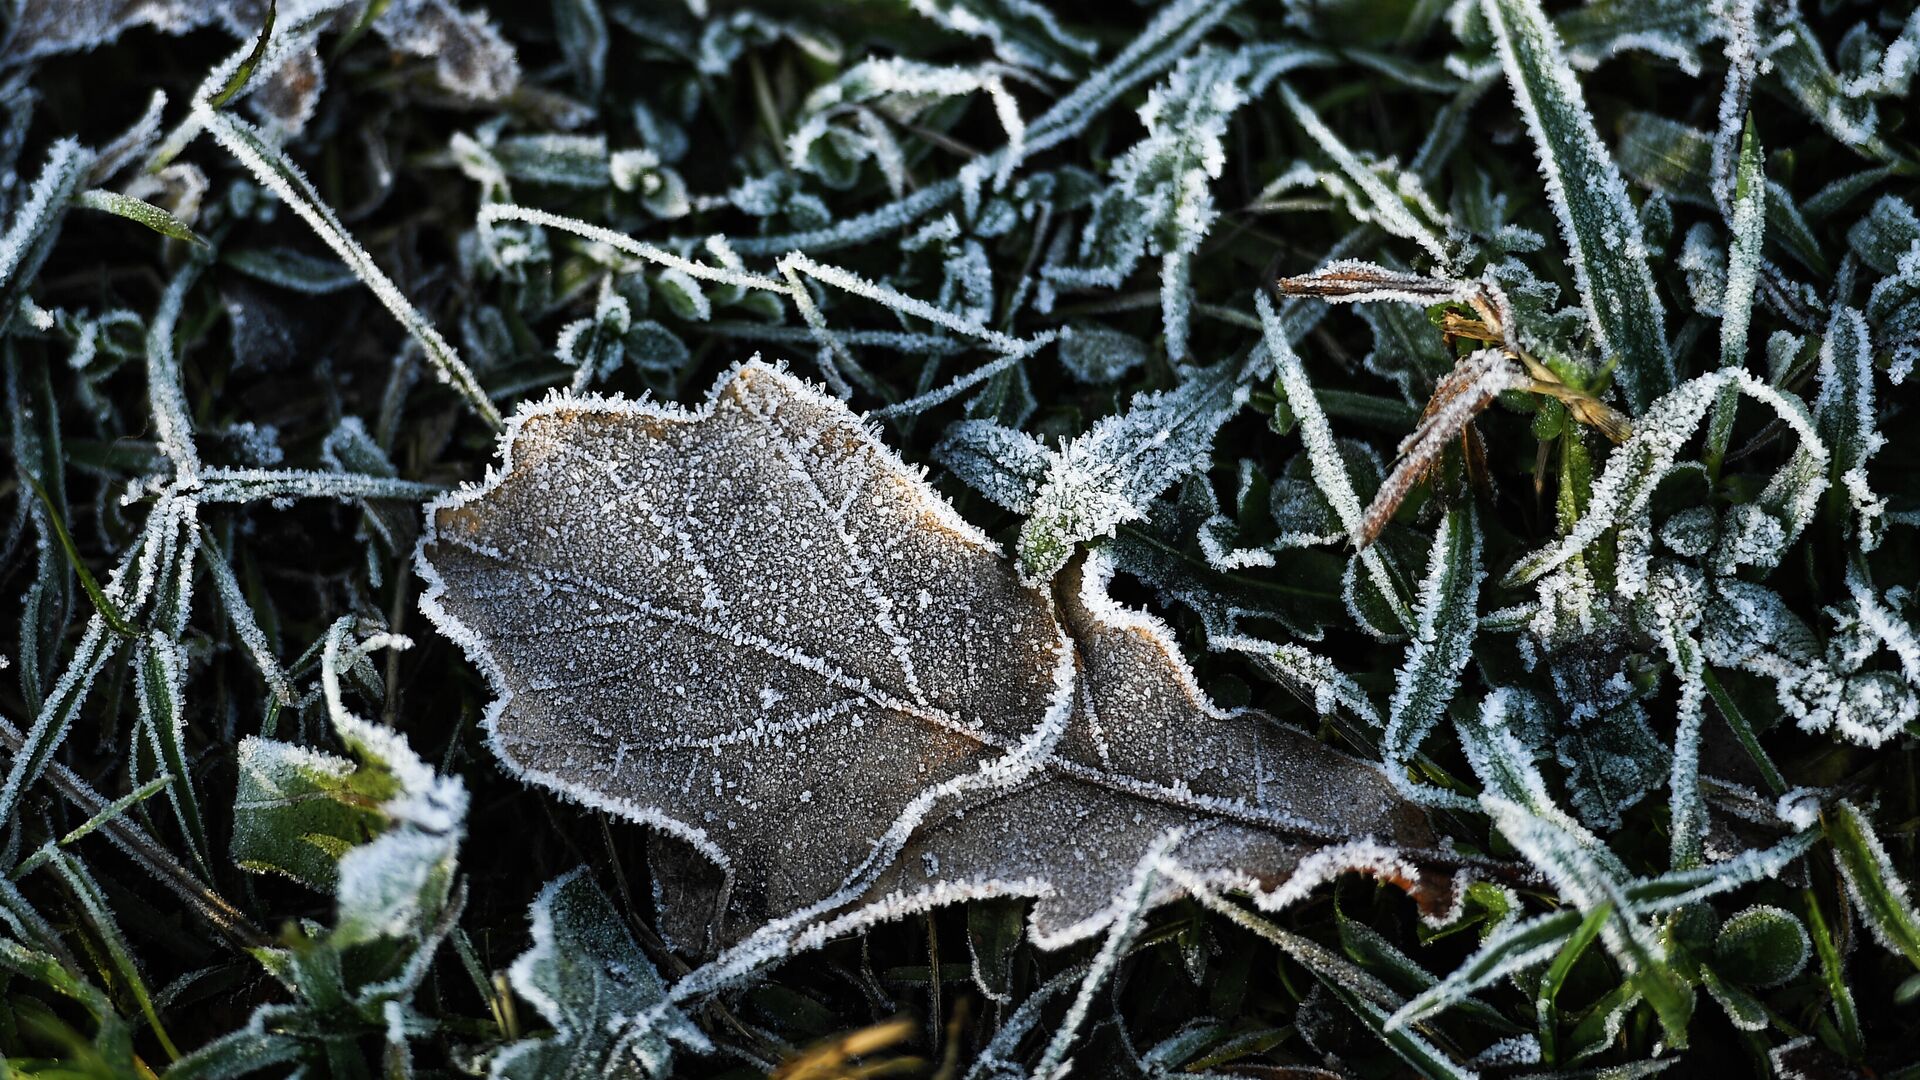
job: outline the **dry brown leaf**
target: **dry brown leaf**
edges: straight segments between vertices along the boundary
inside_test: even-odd
[[[864,910],[879,919],[973,895],[1033,894],[1035,940],[1055,946],[1099,931],[1143,851],[1172,827],[1185,830],[1174,856],[1196,873],[1276,906],[1341,868],[1367,868],[1438,904],[1448,893],[1416,868],[1436,840],[1422,812],[1393,792],[1383,773],[1253,711],[1220,711],[1205,698],[1163,624],[1109,600],[1101,557],[1068,568],[1047,591],[1025,586],[1001,553],[837,400],[757,361],[729,373],[702,408],[562,397],[520,411],[505,434],[503,469],[433,507],[418,562],[429,587],[422,609],[486,671],[498,695],[486,718],[492,747],[516,775],[679,838],[653,861],[668,935],[695,949],[735,942],[772,918]]]

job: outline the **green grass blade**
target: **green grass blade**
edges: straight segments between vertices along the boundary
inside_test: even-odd
[[[449,382],[483,420],[496,430],[505,426],[500,414],[456,351],[374,262],[370,254],[356,242],[297,167],[248,123],[202,105],[196,114],[215,139],[254,173],[259,180],[293,209],[359,277],[418,343],[443,380]]]
[[[1482,0],[1482,8],[1495,33],[1499,56],[1535,143],[1551,202],[1562,227],[1584,307],[1602,352],[1618,356],[1620,377],[1629,402],[1636,413],[1675,384],[1674,372],[1665,337],[1663,307],[1654,288],[1640,224],[1618,169],[1601,140],[1554,31],[1537,0]]]
[[[1913,906],[1906,881],[1897,874],[1889,854],[1864,814],[1853,804],[1842,799],[1823,814],[1826,832],[1833,846],[1835,860],[1852,899],[1875,938],[1888,949],[1904,956],[1914,966],[1920,969],[1920,914]]]
[[[259,67],[271,41],[277,16],[277,0],[269,0],[263,23],[252,50],[231,76],[226,84],[207,101],[213,109],[222,108],[234,99],[245,87]]]
[[[137,630],[105,594],[94,575],[84,562],[51,497],[38,479],[29,474],[21,474],[42,504],[48,521],[69,564],[79,579],[82,587],[109,628],[118,634],[131,637],[137,634]]]
[[[164,208],[134,197],[106,190],[92,189],[80,193],[75,200],[75,205],[108,213],[134,221],[166,236],[203,246],[207,243],[193,232],[189,226]]]

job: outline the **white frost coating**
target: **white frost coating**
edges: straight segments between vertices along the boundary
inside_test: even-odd
[[[18,208],[6,233],[0,236],[0,293],[12,293],[15,279],[30,275],[44,254],[49,234],[63,212],[67,201],[81,186],[92,157],[75,139],[65,138],[55,142],[49,151],[47,163]],[[0,327],[12,317],[12,312],[0,312]]]
[[[1916,928],[1920,928],[1920,913],[1915,910],[1908,885],[1864,813],[1849,800],[1837,800],[1831,811],[1844,820],[1848,831],[1858,838],[1871,867],[1858,867],[1835,845],[1834,862],[1845,883],[1847,892],[1876,940],[1891,952],[1912,957],[1913,943],[1910,939]],[[1870,874],[1873,880],[1862,882],[1862,874]],[[1888,921],[1895,921],[1900,926],[1888,927]]]
[[[1004,508],[1024,516],[1030,513],[1057,455],[1031,434],[987,420],[965,420],[950,425],[933,451],[935,458],[973,489]]]
[[[459,778],[437,776],[393,729],[359,718],[345,707],[338,676],[379,648],[408,648],[408,638],[377,633],[356,644],[349,644],[353,620],[349,616],[335,623],[326,636],[322,655],[321,680],[329,717],[338,736],[354,754],[371,760],[392,773],[399,790],[379,807],[392,823],[377,839],[352,849],[338,861],[338,920],[332,936],[342,946],[381,937],[402,937],[433,917],[433,910],[444,902],[464,828],[468,797]]]
[[[1314,480],[1339,519],[1351,543],[1360,549],[1356,556],[1372,585],[1391,607],[1404,626],[1412,627],[1415,617],[1400,596],[1382,557],[1374,547],[1362,545],[1365,512],[1352,483],[1324,412],[1320,408],[1300,360],[1291,347],[1286,330],[1263,289],[1256,295],[1256,307],[1262,322],[1265,348],[1275,367],[1279,384],[1296,419]]]
[[[1534,815],[1525,807],[1488,795],[1481,798],[1495,825],[1523,856],[1545,875],[1559,894],[1582,912],[1589,912],[1604,904],[1612,906],[1613,914],[1603,922],[1599,936],[1629,977],[1639,970],[1641,957],[1660,956],[1662,948],[1651,927],[1634,916],[1635,908],[1622,891],[1623,883],[1595,853],[1552,822]]]
[[[1366,197],[1365,206],[1353,206],[1355,215],[1363,220],[1371,220],[1389,233],[1414,242],[1423,249],[1444,269],[1451,263],[1451,252],[1444,236],[1411,211],[1404,196],[1388,187],[1375,169],[1362,162],[1289,86],[1283,83],[1279,89],[1283,103],[1306,132],[1337,165],[1349,180]],[[1441,229],[1450,230],[1452,222],[1443,216],[1437,221]],[[1409,174],[1401,174],[1402,182],[1419,183]],[[1418,201],[1427,202],[1422,193]]]
[[[1782,794],[1776,802],[1776,816],[1798,832],[1804,832],[1818,823],[1822,802],[1822,791],[1816,788],[1796,787]]]
[[[1093,1003],[1093,998],[1131,947],[1143,926],[1155,882],[1170,854],[1183,838],[1182,829],[1170,830],[1153,842],[1134,870],[1132,880],[1116,902],[1120,907],[1065,1016],[1056,1028],[1034,1072],[1035,1080],[1062,1080],[1072,1067],[1067,1055]]]
[[[1733,237],[1728,253],[1724,296],[1721,302],[1721,358],[1723,367],[1744,363],[1755,288],[1760,272],[1765,225],[1766,186],[1761,168],[1761,151],[1756,139],[1748,152],[1742,152],[1737,159],[1737,181],[1729,195],[1730,208],[1729,223]]]
[[[163,294],[147,335],[147,359],[150,403],[161,450],[170,458],[180,479],[188,484],[196,483],[201,465],[194,442],[192,424],[183,386],[183,378],[173,339],[186,294],[198,277],[203,264],[191,260],[175,274]]]
[[[1753,583],[1721,579],[1703,625],[1702,644],[1710,664],[1736,668],[1775,680],[1778,704],[1804,731],[1834,731],[1866,746],[1878,746],[1920,715],[1920,696],[1906,675],[1868,669],[1867,663],[1883,647],[1899,658],[1912,649],[1910,629],[1883,609],[1862,580],[1850,579],[1854,603],[1826,609],[1836,627],[1823,647],[1775,593]]]
[[[1285,279],[1284,284],[1288,294],[1310,296],[1331,303],[1400,302],[1425,308],[1448,302],[1467,302],[1482,291],[1482,285],[1443,277],[1399,271],[1363,259],[1335,259],[1306,274]]]
[[[964,317],[835,266],[823,264],[793,251],[776,262],[779,278],[756,274],[728,265],[717,267],[690,260],[655,246],[579,220],[513,204],[495,203],[482,206],[477,220],[483,233],[500,221],[514,221],[566,231],[697,280],[776,293],[792,301],[823,350],[820,360],[825,378],[841,397],[851,393],[836,360],[858,370],[846,348],[849,338],[831,331],[800,278],[804,276],[882,305],[898,314],[922,319],[948,330],[983,342],[1007,358],[1026,358],[1056,337],[1052,330],[1028,339],[1014,338],[991,329],[978,319]],[[889,412],[914,413],[952,397],[1008,366],[997,360],[963,376],[939,390],[893,407]],[[722,241],[730,252],[738,243]]]
[[[1560,223],[1587,318],[1604,352],[1619,353],[1621,381],[1633,406],[1639,410],[1674,385],[1675,375],[1665,339],[1664,312],[1650,271],[1641,226],[1618,169],[1598,135],[1570,67],[1563,62],[1559,40],[1537,0],[1482,0],[1481,7],[1494,32],[1497,51],[1534,141],[1551,203]]]
[[[1705,859],[1703,848],[1708,823],[1699,774],[1705,695],[1705,657],[1693,634],[1704,615],[1705,585],[1702,574],[1690,567],[1664,564],[1652,573],[1643,604],[1679,682],[1679,699],[1675,706],[1676,730],[1670,776],[1671,864],[1676,870],[1699,867]]]
[[[1209,649],[1245,653],[1264,671],[1310,704],[1322,716],[1330,714],[1339,706],[1376,730],[1383,726],[1382,718],[1370,699],[1352,678],[1339,670],[1330,660],[1293,643],[1275,643],[1240,635],[1220,635],[1209,638]]]
[[[1203,36],[1238,7],[1240,0],[1181,0],[1161,7],[1137,38],[1029,125],[1021,148],[1003,147],[971,163],[984,172],[1003,176],[1027,159],[1080,134],[1089,123],[1128,91],[1163,71],[1191,52]],[[818,252],[862,243],[904,228],[961,195],[962,183],[951,178],[927,186],[891,204],[823,228],[767,237],[737,238],[733,245],[745,256],[770,256],[801,250]]]
[[[1053,596],[1023,587],[995,549],[838,402],[772,368],[754,362],[725,375],[708,402],[692,411],[644,402],[558,397],[520,410],[503,436],[503,463],[481,484],[435,502],[416,562],[427,585],[422,610],[484,670],[498,695],[485,717],[490,742],[510,770],[580,801],[674,833],[701,855],[660,852],[653,862],[677,940],[737,944],[673,988],[673,1001],[690,1000],[830,936],[959,898],[1035,895],[1033,939],[1051,948],[1111,926],[1127,870],[1167,827],[1189,828],[1179,856],[1201,872],[1253,888],[1360,867],[1420,890],[1416,863],[1433,857],[1431,829],[1376,771],[1252,712],[1219,710],[1204,698],[1167,627],[1106,597],[1109,566],[1097,556],[1063,576]],[[710,861],[727,879],[702,900]],[[1079,823],[1068,835],[1049,825],[1064,814]]]
[[[1873,494],[1867,480],[1867,466],[1886,441],[1877,428],[1873,343],[1864,314],[1855,308],[1836,307],[1822,342],[1817,373],[1819,392],[1813,404],[1814,421],[1831,452],[1828,473],[1846,488],[1863,550],[1876,548],[1880,531],[1877,520],[1884,512],[1884,501]]]
[[[1050,42],[1073,54],[1092,58],[1098,51],[1098,42],[1074,36],[1061,27],[1050,9],[1034,0],[908,0],[912,10],[936,24],[960,34],[981,38],[991,44],[997,56],[1006,63],[1037,69],[1057,78],[1072,78],[1075,73],[1040,49],[1027,44],[1021,23],[1029,24]]]
[[[631,1021],[662,1002],[666,991],[653,964],[634,941],[618,913],[580,867],[546,884],[530,907],[532,947],[515,959],[507,972],[514,991],[527,1000],[556,1030],[550,1039],[526,1039],[503,1048],[490,1068],[490,1077],[518,1079],[557,1074],[582,1061],[604,1062],[608,1076],[628,1076],[613,1064],[631,1058],[647,1076],[666,1076],[671,1068],[671,1040],[701,1052],[711,1051],[711,1041],[678,1010],[668,1008],[633,1026]]]
[[[1232,114],[1248,100],[1248,83],[1253,73],[1253,51],[1206,49],[1184,59],[1163,85],[1152,90],[1138,113],[1147,135],[1113,162],[1110,185],[1100,193],[1078,244],[1078,266],[1045,268],[1047,279],[1066,287],[1115,286],[1130,273],[1145,253],[1161,257],[1162,312],[1167,354],[1176,364],[1186,360],[1190,304],[1187,285],[1188,263],[1218,216],[1209,185],[1224,169],[1226,127]]]
[[[818,172],[811,156],[816,145],[827,140],[838,167],[874,157],[896,198],[903,194],[906,180],[901,151],[889,127],[875,121],[874,112],[905,125],[940,102],[978,92],[987,94],[1009,140],[995,182],[1003,187],[1023,153],[1026,127],[1004,79],[1026,77],[1017,69],[990,64],[968,68],[933,64],[897,57],[864,60],[808,94],[785,145],[789,164],[798,171]],[[835,126],[833,120],[851,118],[854,127]]]
[[[1735,206],[1736,172],[1740,153],[1741,133],[1758,64],[1759,43],[1756,22],[1756,0],[1724,0],[1725,55],[1728,69],[1718,106],[1718,122],[1712,148],[1710,179],[1715,200],[1724,216],[1734,223],[1735,234],[1739,235],[1738,210]]]

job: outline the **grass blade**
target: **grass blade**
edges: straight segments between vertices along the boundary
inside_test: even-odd
[[[265,139],[258,129],[236,118],[202,105],[197,107],[197,116],[215,139],[300,216],[368,286],[421,347],[443,381],[448,382],[493,429],[505,427],[500,414],[452,345],[443,337],[374,262],[370,254],[356,242],[297,167]]]
[[[1674,385],[1675,374],[1665,338],[1664,311],[1648,266],[1642,231],[1619,170],[1600,139],[1557,36],[1537,0],[1482,0],[1483,11],[1496,36],[1499,56],[1535,144],[1551,202],[1562,227],[1584,307],[1603,353],[1616,355],[1625,393],[1636,414]]]

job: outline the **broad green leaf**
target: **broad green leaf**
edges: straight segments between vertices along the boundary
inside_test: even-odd
[[[282,742],[256,737],[241,740],[238,749],[239,782],[235,797],[231,854],[235,863],[248,871],[281,873],[318,891],[331,892],[337,884],[337,862],[348,851],[380,834],[390,822],[379,806],[398,792],[394,775],[376,764],[357,766],[349,759]]]
[[[1742,910],[1722,924],[1713,942],[1713,963],[1717,971],[1743,984],[1760,988],[1779,986],[1797,977],[1807,964],[1812,952],[1811,940],[1800,920],[1782,908],[1766,905],[1756,905]]]

